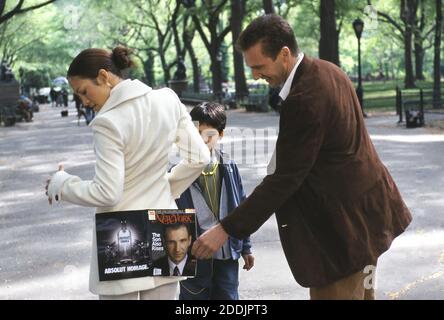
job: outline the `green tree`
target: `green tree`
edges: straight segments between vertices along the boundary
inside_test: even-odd
[[[18,0],[15,4],[11,5],[11,1],[9,2],[9,6],[7,6],[7,0],[0,0],[0,24],[1,24],[7,21],[13,17],[17,15],[20,15],[30,11],[38,9],[50,4],[56,1],[57,0],[50,0],[37,4],[30,6],[24,7],[26,1],[22,0]]]
[[[244,20],[246,12],[246,0],[241,1],[237,0],[231,0],[231,17],[230,21],[232,38],[233,48],[232,46],[233,54],[234,74],[236,97],[237,99],[241,99],[249,94],[248,89],[246,81],[244,64],[244,60],[242,54],[236,50],[235,45],[238,38],[242,30],[242,24]]]
[[[415,22],[418,5],[418,0],[401,0],[399,7],[400,22],[387,13],[377,10],[377,14],[382,22],[390,24],[401,34],[404,45],[405,81],[404,79],[405,88],[415,88],[415,79],[413,69],[412,49],[413,33],[415,26]],[[372,6],[372,2],[368,0],[368,4]]]
[[[319,42],[319,56],[320,58],[331,62],[339,66],[340,65],[339,56],[339,36],[340,30],[338,30],[336,23],[336,7],[335,0],[320,0],[320,34],[321,34]]]
[[[414,43],[415,65],[415,76],[416,80],[425,80],[424,71],[424,61],[426,50],[427,50],[433,47],[433,42],[432,40],[433,32],[435,29],[435,22],[431,19],[427,18],[433,16],[434,7],[430,1],[423,0],[419,0],[417,4],[418,5],[417,14],[415,19],[414,36]]]
[[[22,69],[24,74],[33,73],[32,78],[40,80],[31,82],[43,86],[43,81],[47,87],[51,78],[66,74],[67,64],[71,61],[73,44],[66,36],[66,31],[63,26],[63,15],[61,15],[58,7],[54,4],[45,8],[45,10],[38,10],[14,17],[0,25],[0,60],[9,63],[15,71],[15,74],[19,74],[18,70]]]
[[[223,25],[223,19],[221,19],[223,13],[227,8],[228,0],[221,0],[217,1],[209,0],[202,0],[202,5],[200,8],[196,7],[192,9],[192,18],[198,32],[209,54],[211,62],[212,86],[214,95],[220,99],[222,96],[222,53],[221,49],[225,37],[231,30],[231,25]],[[209,33],[209,37],[204,29],[204,25]]]

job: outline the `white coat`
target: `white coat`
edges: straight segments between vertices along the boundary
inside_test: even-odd
[[[124,80],[116,85],[111,91],[109,98],[91,123],[96,159],[94,179],[87,181],[62,171],[57,172],[53,177],[48,188],[48,195],[53,198],[58,193],[59,199],[80,205],[97,207],[97,213],[127,210],[156,209],[177,209],[174,199],[179,197],[200,174],[205,165],[210,161],[210,154],[192,121],[185,107],[174,92],[167,88],[154,90],[137,80]],[[118,295],[155,288],[161,285],[185,279],[174,277],[148,277],[111,281],[99,281],[95,223],[94,224],[91,265],[90,272],[90,292],[102,295]],[[168,174],[169,155],[175,143],[183,160]]]

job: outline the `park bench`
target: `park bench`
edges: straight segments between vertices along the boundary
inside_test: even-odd
[[[252,112],[269,112],[269,98],[268,91],[262,91],[250,93],[248,96],[241,98],[236,101],[234,96],[227,96],[222,98],[220,102],[225,105],[227,109],[231,109],[236,108],[237,104],[241,106],[246,108],[247,111]],[[185,91],[181,95],[181,101],[186,104],[197,105],[203,102],[210,101],[219,101],[212,93],[197,93]]]
[[[247,96],[241,99],[240,100],[239,104],[244,107],[245,107],[248,112],[268,112],[269,110],[269,97],[268,93],[264,92],[260,92],[262,93],[251,93]]]
[[[404,114],[405,112],[406,124],[406,128],[412,128],[421,127],[425,125],[424,114],[424,108],[425,102],[423,89],[420,89],[418,93],[403,93],[398,86],[396,89],[396,110],[399,117],[398,123],[402,123]]]
[[[186,91],[182,93],[180,98],[183,103],[193,105],[197,105],[203,102],[209,101],[213,101],[214,97],[212,93],[198,93]]]
[[[229,95],[223,97],[218,99],[213,93],[199,93],[189,92],[187,91],[182,93],[180,98],[183,103],[191,105],[198,105],[204,102],[214,101],[218,101],[225,106],[226,109],[232,109],[236,108],[236,101],[234,97]]]

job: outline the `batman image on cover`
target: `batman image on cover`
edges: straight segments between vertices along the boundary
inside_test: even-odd
[[[115,280],[129,278],[146,276],[152,266],[149,231],[144,212],[129,212],[101,213],[96,215],[97,246],[99,271],[100,280]]]

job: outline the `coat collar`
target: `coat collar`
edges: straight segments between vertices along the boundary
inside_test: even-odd
[[[294,77],[299,66],[303,60],[303,59],[305,55],[301,51],[296,58],[296,60],[297,60],[289,76],[285,82],[281,90],[280,91],[279,95],[283,102],[286,98],[287,98],[290,92],[293,82]]]
[[[306,55],[304,55],[304,57],[302,61],[296,71],[291,87],[291,89],[293,89],[302,76],[308,72],[311,67],[313,63],[313,59],[309,57]]]
[[[110,95],[108,99],[98,113],[100,115],[116,107],[124,102],[144,95],[150,92],[153,89],[140,81],[136,79],[136,80],[127,79],[120,82],[111,90]]]

